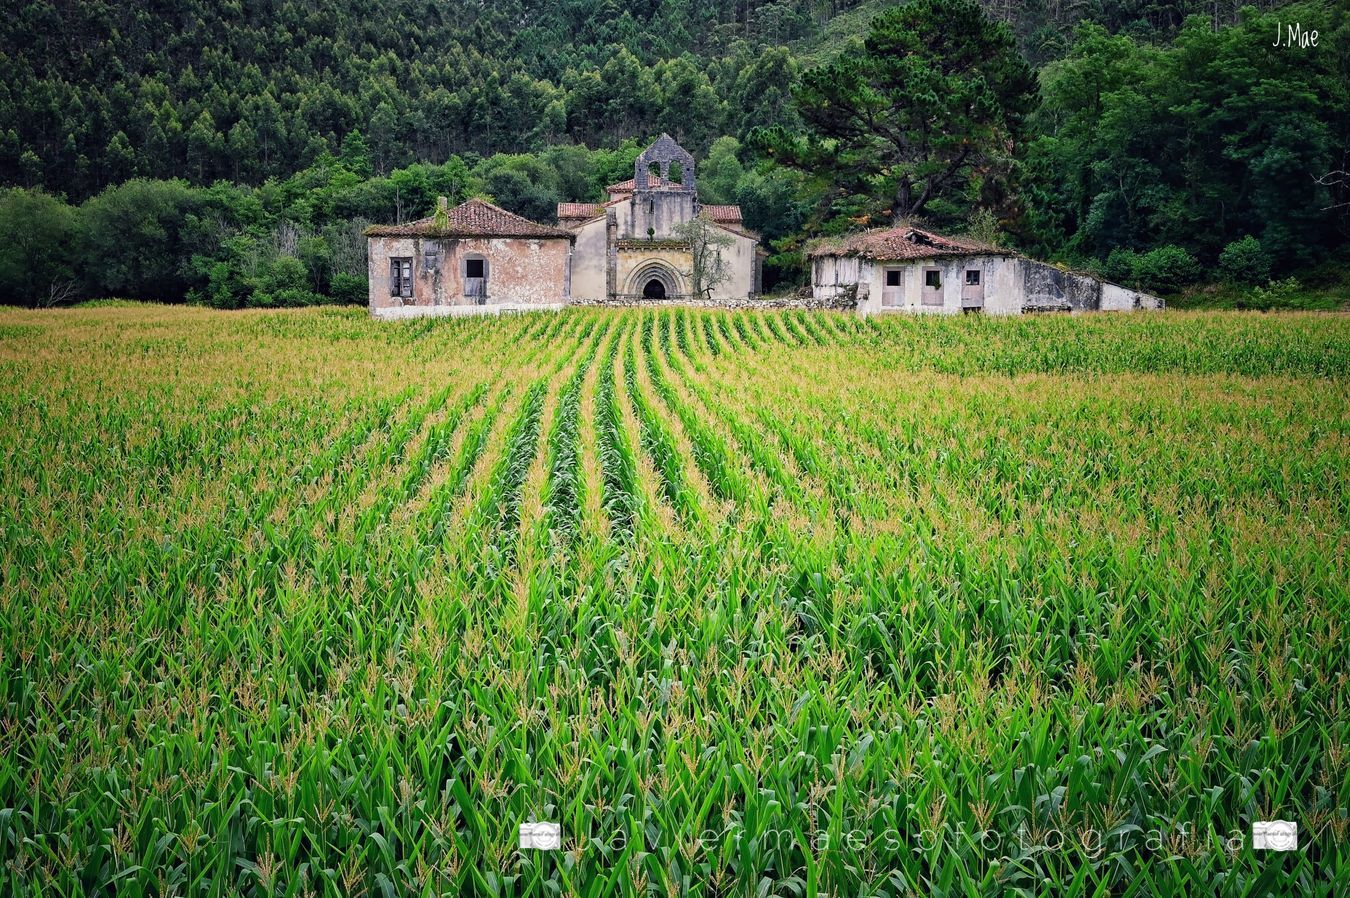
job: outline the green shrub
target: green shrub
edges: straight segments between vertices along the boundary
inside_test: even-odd
[[[332,278],[329,290],[329,296],[334,304],[340,304],[363,305],[367,303],[369,294],[367,278],[345,273],[337,273]]]
[[[77,257],[74,248],[79,238],[79,222],[75,211],[61,200],[36,190],[0,189],[0,300],[31,305],[45,305],[59,295],[64,284],[73,283],[76,277],[73,260]]]
[[[1270,259],[1256,238],[1250,235],[1229,244],[1221,253],[1218,260],[1220,274],[1226,280],[1234,283],[1253,284],[1262,283],[1268,279],[1271,263]]]
[[[1291,277],[1280,281],[1271,280],[1265,287],[1259,286],[1254,287],[1249,294],[1238,299],[1236,306],[1243,309],[1269,310],[1279,308],[1296,308],[1300,306],[1299,298],[1303,288],[1298,278]]]
[[[1200,268],[1196,259],[1181,246],[1165,245],[1138,256],[1134,265],[1135,280],[1146,289],[1170,294],[1198,280]]]
[[[207,273],[207,284],[204,290],[191,293],[188,299],[202,302],[211,307],[219,309],[236,309],[247,305],[252,289],[236,267],[229,262],[219,261],[210,266]]]
[[[1105,261],[1103,268],[1103,276],[1109,281],[1122,284],[1133,285],[1137,278],[1137,268],[1139,257],[1135,251],[1118,247],[1112,250]]]

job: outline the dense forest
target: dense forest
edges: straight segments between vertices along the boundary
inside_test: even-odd
[[[1224,0],[916,0],[907,20],[897,4],[843,0],[639,0],[635,2],[468,2],[248,0],[131,4],[31,1],[0,20],[0,185],[0,289],[10,301],[39,304],[98,294],[198,300],[225,306],[359,300],[364,294],[363,226],[425,215],[436,197],[481,195],[528,216],[548,221],[556,201],[596,199],[606,182],[624,177],[639,146],[665,130],[697,154],[705,202],[738,202],[772,249],[769,280],[788,285],[801,278],[801,250],[807,237],[888,221],[911,174],[925,187],[911,216],[1164,290],[1222,277],[1256,283],[1330,259],[1350,234],[1350,26],[1344,1],[1244,5]],[[924,157],[902,164],[871,140],[851,146],[848,170],[823,164],[851,124],[835,115],[839,102],[862,99],[911,127],[928,99],[895,72],[917,60],[943,92],[995,81],[1003,87],[974,103],[995,115],[938,115],[942,132]],[[1320,33],[1316,47],[1271,46],[1279,27],[1295,22]],[[976,146],[941,180],[926,174],[945,146]],[[841,71],[853,97],[829,96]],[[996,74],[980,58],[1001,60]]]

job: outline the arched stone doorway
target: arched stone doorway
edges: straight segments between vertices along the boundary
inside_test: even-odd
[[[636,296],[646,300],[661,300],[676,299],[684,294],[679,274],[668,264],[663,261],[650,260],[637,267],[627,282],[627,288],[624,292],[631,296]]]

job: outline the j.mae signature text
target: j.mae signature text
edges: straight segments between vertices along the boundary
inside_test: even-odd
[[[1275,37],[1272,47],[1291,47],[1308,48],[1317,46],[1319,34],[1318,30],[1304,30],[1300,22],[1287,25],[1281,28],[1282,23],[1277,21]]]

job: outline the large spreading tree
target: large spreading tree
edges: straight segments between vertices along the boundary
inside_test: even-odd
[[[834,62],[805,71],[794,89],[795,105],[806,128],[797,134],[779,126],[756,132],[754,142],[771,156],[826,181],[836,210],[865,215],[879,197],[893,222],[918,216],[939,200],[948,200],[1001,170],[1022,136],[1023,124],[1035,103],[1036,84],[1033,72],[1020,55],[1010,29],[989,19],[975,0],[918,0],[877,17],[861,47],[844,52]]]

